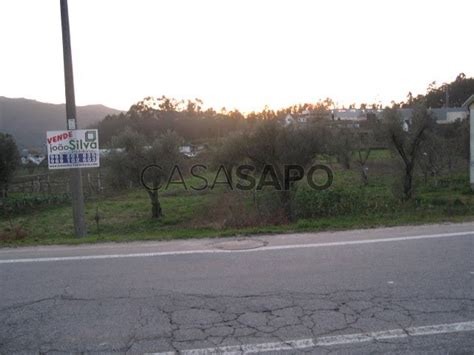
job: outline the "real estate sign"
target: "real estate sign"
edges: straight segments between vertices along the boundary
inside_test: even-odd
[[[48,165],[49,169],[63,169],[76,168],[99,167],[100,163],[98,135],[98,130],[93,129],[87,130],[47,131],[47,137]]]

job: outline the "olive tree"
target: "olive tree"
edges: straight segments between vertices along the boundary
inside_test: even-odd
[[[451,179],[453,173],[461,166],[465,168],[469,161],[469,124],[468,120],[458,120],[452,123],[435,125],[434,129],[427,134],[427,138],[421,143],[420,156],[418,160],[418,165],[423,173],[425,182],[427,182],[428,177],[432,177],[436,186],[439,178],[446,172]]]
[[[233,137],[227,141],[228,146],[225,146],[224,151],[228,152],[230,158],[239,162],[248,161],[256,168],[256,172],[260,172],[263,179],[268,174],[276,179],[280,196],[280,203],[287,218],[292,221],[294,217],[291,205],[292,193],[296,185],[289,183],[287,166],[298,166],[303,169],[311,163],[318,152],[322,152],[326,142],[323,128],[318,129],[319,125],[313,124],[302,126],[292,126],[284,127],[276,120],[264,120],[255,129]]]
[[[434,179],[435,187],[438,183],[438,178],[444,169],[448,167],[453,156],[451,154],[451,147],[448,143],[447,139],[434,132],[430,132],[422,143],[419,151],[418,164],[424,177],[424,182],[427,183],[430,176]]]
[[[8,188],[9,183],[10,183],[15,171],[19,165],[20,157],[17,146],[12,136],[4,133],[0,133],[0,197],[4,198],[7,196]]]
[[[111,138],[111,148],[109,153],[105,159],[105,166],[110,167],[110,174],[107,174],[108,183],[115,189],[119,189],[139,186],[140,182],[140,176],[146,157],[146,151],[147,141],[146,137],[135,131],[127,127],[123,132],[118,135]]]
[[[356,137],[354,133],[354,128],[347,128],[339,128],[334,130],[333,135],[334,136],[331,142],[331,152],[335,155],[337,160],[341,165],[345,169],[350,169],[352,160],[352,154],[355,148],[356,142]]]
[[[172,180],[175,169],[179,169],[179,163],[181,159],[181,155],[179,151],[180,141],[181,141],[177,134],[171,131],[169,131],[154,140],[146,153],[146,165],[144,169],[148,167],[147,171],[142,169],[141,175],[142,183],[146,184],[147,192],[149,196],[152,207],[151,218],[159,218],[163,216],[161,205],[159,198],[159,188],[168,184]],[[147,178],[151,183],[151,188],[145,181]],[[148,172],[147,176],[144,175]]]
[[[170,179],[173,172],[174,167],[179,164],[181,157],[179,150],[181,140],[174,132],[169,131],[157,137],[150,142],[142,135],[129,129],[127,129],[119,135],[112,138],[112,148],[110,153],[106,160],[106,164],[110,167],[111,183],[118,187],[138,186],[140,183],[146,188],[151,204],[151,214],[152,218],[159,218],[163,216],[161,205],[159,199],[159,188]]]

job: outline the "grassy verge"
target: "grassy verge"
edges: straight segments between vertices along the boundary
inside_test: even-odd
[[[300,204],[294,208],[298,214],[295,223],[286,223],[275,216],[278,211],[270,208],[272,200],[263,198],[256,202],[251,193],[226,192],[224,188],[200,193],[175,188],[162,194],[161,201],[165,217],[159,220],[150,219],[150,204],[147,193],[142,189],[131,190],[109,197],[86,202],[86,217],[89,237],[81,239],[74,239],[71,208],[68,203],[27,211],[9,218],[2,216],[0,220],[0,246],[14,246],[111,242],[123,242],[139,240],[163,240],[193,238],[205,238],[240,235],[339,230],[428,223],[474,221],[474,195],[470,191],[466,175],[451,177],[448,184],[440,181],[426,183],[419,181],[417,196],[412,202],[404,204],[394,198],[390,188],[394,179],[383,174],[371,176],[369,186],[361,186],[357,171],[341,171],[336,172],[333,187],[323,193],[309,191],[304,186],[300,186],[295,201]],[[267,216],[274,217],[266,220],[260,216],[268,207]],[[97,224],[96,215],[100,218]]]
[[[160,228],[156,225],[146,230],[107,232],[98,233],[90,229],[87,238],[77,239],[71,235],[72,225],[63,225],[59,231],[54,225],[48,234],[38,231],[22,239],[0,242],[1,247],[37,245],[67,244],[71,245],[91,243],[145,241],[153,240],[158,241],[178,239],[205,238],[267,234],[328,231],[346,230],[364,228],[368,228],[448,222],[457,222],[474,221],[474,216],[450,216],[440,213],[425,213],[420,214],[406,213],[394,215],[354,216],[332,217],[324,217],[317,220],[300,220],[296,223],[273,226],[264,226],[240,228],[170,228]],[[26,228],[37,225],[37,221],[32,221]]]

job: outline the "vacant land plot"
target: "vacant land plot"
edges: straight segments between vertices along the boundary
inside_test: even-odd
[[[59,197],[51,203],[42,204],[41,197],[28,194],[32,207],[23,209],[21,214],[4,209],[0,222],[0,245],[18,245],[97,242],[102,241],[159,240],[178,238],[191,238],[301,231],[312,231],[449,221],[471,220],[474,216],[474,197],[469,188],[467,172],[425,180],[421,175],[417,177],[416,197],[412,201],[402,202],[396,195],[397,181],[388,151],[375,151],[369,163],[369,185],[362,184],[357,166],[344,170],[335,162],[327,161],[334,171],[334,182],[329,189],[322,191],[311,190],[303,181],[298,185],[292,199],[295,221],[288,222],[278,207],[278,193],[269,188],[259,191],[236,191],[221,185],[212,190],[194,191],[175,184],[160,194],[164,217],[160,219],[150,219],[151,209],[150,200],[145,189],[137,187],[109,194],[91,196],[86,203],[86,216],[88,228],[88,238],[76,239],[73,235],[73,229],[70,202]],[[11,194],[10,201],[23,198],[22,194]],[[186,177],[188,185],[196,181]]]

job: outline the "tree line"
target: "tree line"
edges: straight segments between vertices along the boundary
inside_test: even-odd
[[[227,175],[234,176],[239,166],[245,164],[252,167],[249,174],[262,177],[269,166],[279,186],[286,186],[286,168],[290,165],[296,165],[307,171],[312,165],[336,159],[342,169],[350,169],[354,164],[360,173],[362,185],[368,185],[370,178],[367,163],[374,147],[381,141],[393,152],[397,178],[393,191],[401,201],[410,201],[415,195],[415,176],[417,171],[421,171],[426,181],[430,177],[436,180],[444,173],[450,174],[462,167],[466,167],[469,156],[469,128],[467,119],[447,125],[437,125],[429,110],[424,105],[416,105],[409,126],[404,126],[404,121],[396,109],[388,108],[383,111],[383,120],[371,122],[365,129],[319,123],[308,125],[296,125],[284,126],[276,120],[261,120],[251,128],[232,133],[211,145],[208,157],[195,157],[195,162],[209,165],[215,170],[225,169]],[[112,139],[112,147],[124,149],[112,150],[111,154],[103,163],[112,170],[111,176],[116,180],[110,182],[119,189],[130,185],[139,186],[143,167],[153,163],[163,168],[154,176],[148,176],[151,186],[157,186],[160,179],[169,179],[174,172],[173,167],[186,162],[178,151],[183,139],[172,130],[151,139],[131,129],[127,129]],[[299,184],[291,184],[283,189],[278,189],[279,204],[289,222],[295,218],[292,201]],[[152,217],[159,218],[162,214],[159,201],[158,190],[148,191],[152,205]]]
[[[110,184],[120,188],[139,183],[141,170],[148,164],[156,164],[166,167],[161,174],[166,175],[171,166],[183,159],[178,147],[186,141],[209,143],[211,159],[215,166],[221,165],[231,170],[236,164],[250,162],[258,171],[269,165],[275,166],[277,179],[281,179],[285,164],[297,164],[305,167],[324,156],[334,157],[345,170],[355,164],[360,172],[362,184],[368,184],[370,177],[366,164],[374,147],[382,145],[391,149],[396,157],[400,175],[399,195],[402,200],[408,201],[413,198],[415,169],[419,168],[425,179],[440,176],[443,171],[451,172],[460,162],[467,162],[469,155],[469,137],[468,120],[447,125],[435,125],[428,108],[445,105],[441,95],[448,87],[451,97],[448,105],[459,105],[474,92],[474,80],[461,74],[452,82],[440,86],[430,85],[425,95],[409,98],[408,102],[395,103],[384,111],[382,120],[367,122],[365,129],[355,129],[336,124],[328,124],[322,120],[317,120],[310,125],[285,127],[280,121],[287,113],[298,114],[307,110],[324,112],[335,106],[331,99],[326,99],[313,104],[302,104],[275,111],[268,108],[245,115],[236,110],[228,111],[223,108],[218,112],[210,108],[204,110],[202,101],[198,99],[182,101],[166,97],[156,98],[148,97],[132,106],[128,112],[106,117],[98,126],[102,143],[113,148],[123,148],[123,152],[114,149],[104,162],[112,171]],[[8,185],[19,162],[18,150],[12,137],[1,133],[0,138],[1,169],[0,184],[2,196],[6,195]],[[280,202],[288,218],[293,218],[294,214],[291,208],[292,190],[281,191]],[[409,128],[404,126],[396,107],[410,107],[414,109]],[[149,191],[154,217],[160,217],[162,213],[157,192]]]
[[[240,131],[254,127],[257,122],[265,120],[283,120],[287,114],[299,114],[310,111],[315,121],[320,121],[328,117],[327,111],[335,107],[334,101],[329,98],[312,103],[297,104],[278,110],[273,110],[267,107],[262,110],[245,114],[236,109],[228,110],[224,107],[217,111],[212,108],[204,109],[204,104],[201,99],[181,100],[163,96],[158,98],[152,97],[147,97],[131,106],[127,112],[106,116],[98,125],[101,144],[106,146],[110,145],[112,137],[117,135],[127,127],[150,138],[157,136],[171,130],[175,132],[187,142],[207,142],[211,140],[217,140],[228,135],[233,132]],[[460,107],[463,103],[474,91],[474,78],[468,78],[461,72],[453,82],[438,85],[434,82],[430,83],[425,94],[414,96],[410,91],[405,101],[398,102],[392,101],[391,108],[412,108],[422,105],[428,108],[455,107]],[[361,103],[358,108],[365,109],[382,109],[382,105],[375,103]],[[353,104],[348,107],[357,109],[357,105]]]

